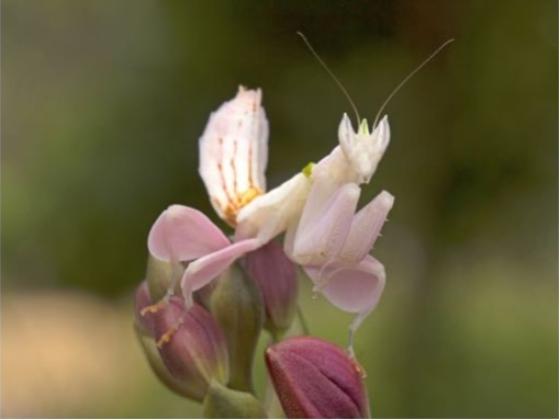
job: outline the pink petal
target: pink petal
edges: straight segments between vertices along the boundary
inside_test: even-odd
[[[150,253],[158,259],[168,261],[172,260],[187,261],[195,259],[228,246],[230,242],[217,226],[213,224],[207,216],[195,209],[180,205],[172,205],[161,213],[151,229],[148,238],[148,248]]]
[[[394,197],[386,191],[382,191],[367,205],[356,214],[353,219],[351,228],[343,248],[340,254],[340,258],[348,261],[361,261],[371,250],[376,240],[379,236],[381,229],[385,222],[388,214],[393,205]]]
[[[327,267],[304,267],[306,272],[324,296],[334,305],[347,312],[362,314],[368,313],[377,305],[385,285],[385,273],[383,265],[375,259],[368,255],[360,262],[356,264],[347,264],[336,262]]]
[[[181,287],[186,300],[191,301],[191,293],[207,285],[224,271],[238,258],[242,256],[246,253],[256,249],[263,244],[257,239],[249,239],[237,242],[217,251],[202,257],[190,263],[181,280]]]

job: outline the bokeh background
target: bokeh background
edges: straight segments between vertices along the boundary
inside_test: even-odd
[[[200,407],[168,392],[151,374],[132,333],[131,293],[144,275],[147,231],[159,212],[171,203],[183,203],[204,210],[216,221],[197,173],[197,142],[211,110],[235,94],[238,84],[264,88],[264,102],[271,125],[269,183],[273,187],[334,147],[340,114],[351,109],[295,33],[302,29],[352,94],[362,114],[371,118],[392,88],[437,46],[452,36],[457,41],[410,82],[388,106],[393,140],[372,183],[365,190],[364,201],[384,188],[396,195],[396,205],[374,252],[387,268],[388,284],[381,304],[360,330],[355,347],[365,368],[375,417],[558,417],[558,97],[557,1],[414,0],[344,1],[215,1],[6,0],[2,2],[2,412],[3,416],[200,417]],[[344,345],[349,318],[320,299],[314,301],[304,278],[300,298],[314,334]],[[259,357],[256,376],[265,375]]]

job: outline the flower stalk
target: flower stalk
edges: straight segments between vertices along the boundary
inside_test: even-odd
[[[267,415],[260,402],[253,394],[231,389],[217,382],[211,382],[208,392],[203,402],[203,413],[205,418],[213,418],[218,419],[227,418],[236,419],[241,418],[252,419],[267,418]]]

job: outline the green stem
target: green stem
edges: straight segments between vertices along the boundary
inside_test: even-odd
[[[297,309],[297,313],[298,319],[304,335],[310,335],[310,331],[302,309],[300,305],[298,303]]]
[[[266,412],[270,418],[285,418],[285,415],[277,395],[271,381],[268,376],[266,380],[264,401],[263,404]]]
[[[285,418],[285,415],[279,400],[272,382],[270,376],[266,375],[265,391],[263,404],[266,412],[270,418]],[[278,343],[285,334],[283,333],[273,334],[271,331],[271,339],[267,346],[268,347],[276,343]]]
[[[206,397],[203,402],[203,413],[205,418],[262,418],[266,418],[266,414],[260,402],[250,393],[233,390],[215,381],[210,384]]]
[[[264,407],[270,418],[284,418],[285,416],[283,409],[276,393],[273,385],[269,377],[267,375],[265,387]],[[310,335],[309,328],[301,307],[298,303],[297,308],[297,315],[302,333],[305,335]],[[270,342],[267,347],[281,341],[289,331],[286,330],[280,331],[278,330],[270,329]]]

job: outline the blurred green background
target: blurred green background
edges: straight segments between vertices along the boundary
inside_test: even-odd
[[[377,173],[364,194],[364,201],[385,188],[396,196],[396,204],[374,252],[387,268],[388,282],[381,304],[357,334],[356,352],[367,371],[374,417],[558,417],[558,97],[558,2],[409,0],[349,1],[214,1],[4,0],[2,4],[2,412],[3,416],[99,416],[168,417],[201,416],[199,407],[168,392],[152,375],[132,335],[131,293],[144,274],[147,231],[159,212],[171,203],[183,203],[205,211],[216,221],[197,173],[197,140],[211,111],[235,94],[238,84],[263,88],[266,111],[271,124],[269,186],[276,186],[308,162],[319,159],[335,145],[338,123],[347,103],[295,34],[302,29],[352,94],[363,115],[371,119],[392,88],[442,41],[455,36],[456,42],[410,82],[388,106],[393,140]],[[349,316],[312,297],[307,282],[302,278],[301,297],[313,334],[345,345]],[[257,376],[265,375],[259,358]]]

